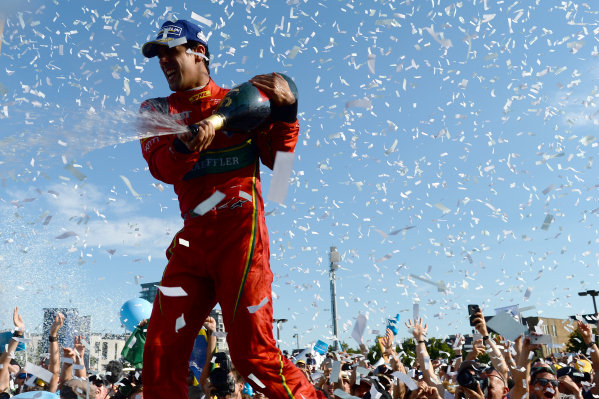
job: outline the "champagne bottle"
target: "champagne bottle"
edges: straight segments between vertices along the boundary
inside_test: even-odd
[[[245,82],[231,89],[221,101],[215,113],[205,119],[213,124],[216,130],[225,128],[229,130],[246,132],[255,129],[269,117],[271,111],[270,104],[268,97],[250,82]],[[288,83],[296,101],[298,97],[297,88],[293,80],[284,74],[280,74]],[[193,130],[193,124],[189,129]]]

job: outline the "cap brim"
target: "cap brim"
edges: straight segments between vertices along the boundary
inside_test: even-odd
[[[156,56],[158,52],[158,46],[168,46],[168,41],[170,40],[161,41],[163,40],[155,40],[145,43],[142,47],[142,54],[147,58],[152,58]]]

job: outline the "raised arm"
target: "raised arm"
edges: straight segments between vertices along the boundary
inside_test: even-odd
[[[594,335],[592,330],[592,326],[580,321],[577,321],[577,328],[581,335],[590,353],[591,362],[593,370],[592,383],[591,392],[594,396],[599,394],[599,388],[596,383],[599,382],[599,349],[594,339]]]
[[[9,387],[10,381],[10,375],[9,368],[10,360],[13,358],[19,342],[15,339],[11,339],[7,346],[7,350],[4,351],[0,357],[0,392],[4,392]],[[13,334],[13,338],[22,338],[25,330],[25,324],[21,316],[18,311],[18,307],[15,307],[13,314],[13,323],[15,327],[15,330]]]
[[[515,366],[512,372],[512,377],[514,381],[514,385],[510,392],[510,398],[518,399],[529,397],[529,387],[531,364],[531,353],[539,347],[536,345],[532,345],[529,338],[521,336],[514,341],[514,348],[516,352],[515,359]]]
[[[54,393],[57,392],[60,375],[60,353],[58,339],[58,332],[63,325],[66,317],[61,313],[57,313],[53,322],[50,328],[49,341],[49,352],[50,356],[49,361],[49,366],[48,370],[53,374],[50,384],[49,391]]]
[[[415,341],[417,360],[421,367],[424,381],[430,386],[436,387],[440,395],[443,396],[445,389],[435,372],[426,347],[426,338],[428,326],[422,322],[422,318],[415,320],[408,320],[406,325],[412,332]]]
[[[475,315],[474,321],[475,327],[479,333],[483,336],[483,344],[491,348],[491,352],[490,356],[491,362],[493,366],[504,378],[507,382],[508,374],[508,369],[507,364],[503,355],[494,340],[490,338],[485,319],[482,311],[478,311]]]
[[[211,384],[209,378],[212,359],[213,354],[216,348],[217,339],[213,334],[217,328],[215,319],[209,316],[204,323],[204,327],[206,330],[207,339],[207,343],[206,358],[204,366],[202,370],[199,383],[207,398],[210,396],[210,388]]]

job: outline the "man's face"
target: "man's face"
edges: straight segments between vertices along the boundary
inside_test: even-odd
[[[192,54],[187,54],[185,45],[179,45],[171,48],[166,45],[159,45],[157,54],[160,66],[164,74],[170,89],[173,91],[182,91],[192,89],[201,85],[202,78],[205,74],[203,61],[198,61],[196,56]],[[198,46],[196,50],[204,48],[202,46]]]
[[[501,399],[507,396],[509,389],[500,375],[496,370],[492,370],[484,375],[488,380],[488,399]]]
[[[530,389],[531,390],[530,395],[535,399],[553,399],[557,398],[559,394],[559,390],[557,384],[557,380],[556,376],[548,372],[542,372],[535,375],[535,381],[531,384]]]
[[[108,389],[102,384],[101,386],[100,386],[95,385],[96,393],[95,399],[105,399],[108,393]]]

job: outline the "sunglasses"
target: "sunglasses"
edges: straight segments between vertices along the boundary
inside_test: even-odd
[[[16,378],[19,379],[28,379],[33,375],[31,374],[24,373],[21,373],[17,374]]]
[[[542,386],[546,386],[550,383],[552,386],[556,387],[559,385],[559,381],[558,380],[542,378],[537,378],[534,383],[538,383]]]

